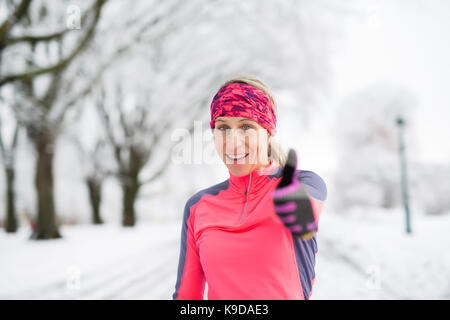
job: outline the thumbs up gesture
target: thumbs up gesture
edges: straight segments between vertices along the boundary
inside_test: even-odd
[[[283,169],[282,178],[272,195],[273,200],[276,213],[287,228],[291,231],[294,236],[298,236],[303,240],[311,239],[314,235],[317,229],[317,225],[311,201],[304,186],[299,182],[297,167],[297,156],[295,150],[289,149],[286,163]]]

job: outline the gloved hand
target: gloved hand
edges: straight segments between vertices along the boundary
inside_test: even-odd
[[[272,195],[276,213],[287,228],[292,232],[293,236],[297,236],[304,240],[312,239],[318,227],[315,217],[312,204],[305,188],[300,182],[298,178],[297,165],[297,159],[296,152],[291,148],[288,153],[286,164],[283,169],[282,178]]]

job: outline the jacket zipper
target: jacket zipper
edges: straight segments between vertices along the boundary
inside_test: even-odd
[[[246,199],[243,210],[241,217],[239,222],[241,222],[244,215],[247,204],[248,198],[248,192],[250,187],[251,181],[251,179],[252,173],[250,173],[249,182],[249,184],[246,191],[245,190]]]

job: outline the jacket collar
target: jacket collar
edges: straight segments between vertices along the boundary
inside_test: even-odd
[[[229,175],[229,179],[230,189],[233,191],[246,196],[246,192],[248,189],[248,195],[258,193],[265,184],[270,178],[277,177],[281,171],[281,166],[276,160],[272,160],[269,162],[269,166],[261,169],[256,169],[244,176],[239,176],[233,175],[228,169]]]

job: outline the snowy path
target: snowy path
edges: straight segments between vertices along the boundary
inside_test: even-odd
[[[172,299],[176,281],[179,254],[180,222],[152,223],[140,223],[133,229],[124,229],[117,226],[82,226],[66,227],[62,228],[64,239],[38,242],[26,240],[30,230],[22,230],[16,235],[0,234],[0,299]],[[403,233],[401,215],[379,213],[362,217],[352,215],[323,215],[318,238],[318,251],[316,263],[316,279],[311,299],[450,299],[450,255],[447,249],[450,226],[450,217],[434,218],[415,218],[414,236],[407,236]]]
[[[160,283],[164,283],[168,276],[175,272],[173,269],[175,258],[177,254],[176,250],[178,242],[174,241],[155,247],[146,249],[139,253],[126,258],[124,262],[121,260],[104,268],[113,268],[113,272],[102,277],[101,269],[82,280],[89,285],[77,292],[77,298],[88,299],[124,299],[147,298],[150,296],[156,297],[158,293],[155,289]],[[157,257],[157,259],[152,259],[148,257]]]
[[[176,271],[174,268],[177,262],[178,254],[178,241],[174,241],[167,243],[163,243],[157,246],[147,248],[138,253],[133,254],[102,265],[96,269],[86,274],[83,273],[79,278],[79,287],[77,290],[76,280],[60,279],[56,283],[42,288],[38,288],[32,293],[26,295],[31,299],[58,299],[62,298],[71,299],[166,299],[164,290],[168,280]],[[72,289],[68,289],[67,283],[71,281],[72,285]],[[153,260],[149,257],[158,257]]]
[[[7,247],[5,241],[17,241],[12,235],[4,235],[0,240],[0,251],[9,262],[0,266],[2,273],[0,277],[0,298],[15,299],[171,299],[176,278],[179,250],[179,223],[147,225],[139,226],[135,235],[132,230],[122,230],[112,227],[94,227],[96,232],[87,232],[81,228],[89,229],[89,226],[67,228],[65,237],[70,238],[66,243],[50,242],[31,243],[26,240],[27,230],[23,230],[18,236],[22,238],[17,249],[33,246],[35,250],[45,248],[46,256],[43,260],[36,251],[29,259],[30,263],[26,266],[22,265],[23,256],[19,252],[3,251]],[[29,274],[22,277],[16,277],[22,266]],[[90,242],[94,243],[89,249],[81,243],[81,239],[85,242]],[[34,266],[32,262],[32,256],[37,258]],[[11,282],[15,277],[17,282]],[[49,266],[48,261],[54,262]],[[109,247],[108,251],[105,246]]]
[[[316,278],[311,299],[317,300],[320,299],[395,299],[400,297],[392,289],[385,285],[381,290],[381,285],[378,285],[376,277],[379,276],[375,267],[371,273],[371,267],[365,267],[356,261],[341,248],[338,248],[334,241],[329,238],[325,235],[321,233],[319,241],[319,251],[316,257]]]
[[[450,299],[450,253],[448,249],[450,224],[450,216],[427,216],[415,214],[413,218],[413,234],[407,235],[404,230],[404,213],[401,209],[392,211],[363,208],[364,210],[343,214],[330,214],[322,216],[318,242],[318,252],[316,264],[317,279],[313,291],[312,299]]]

